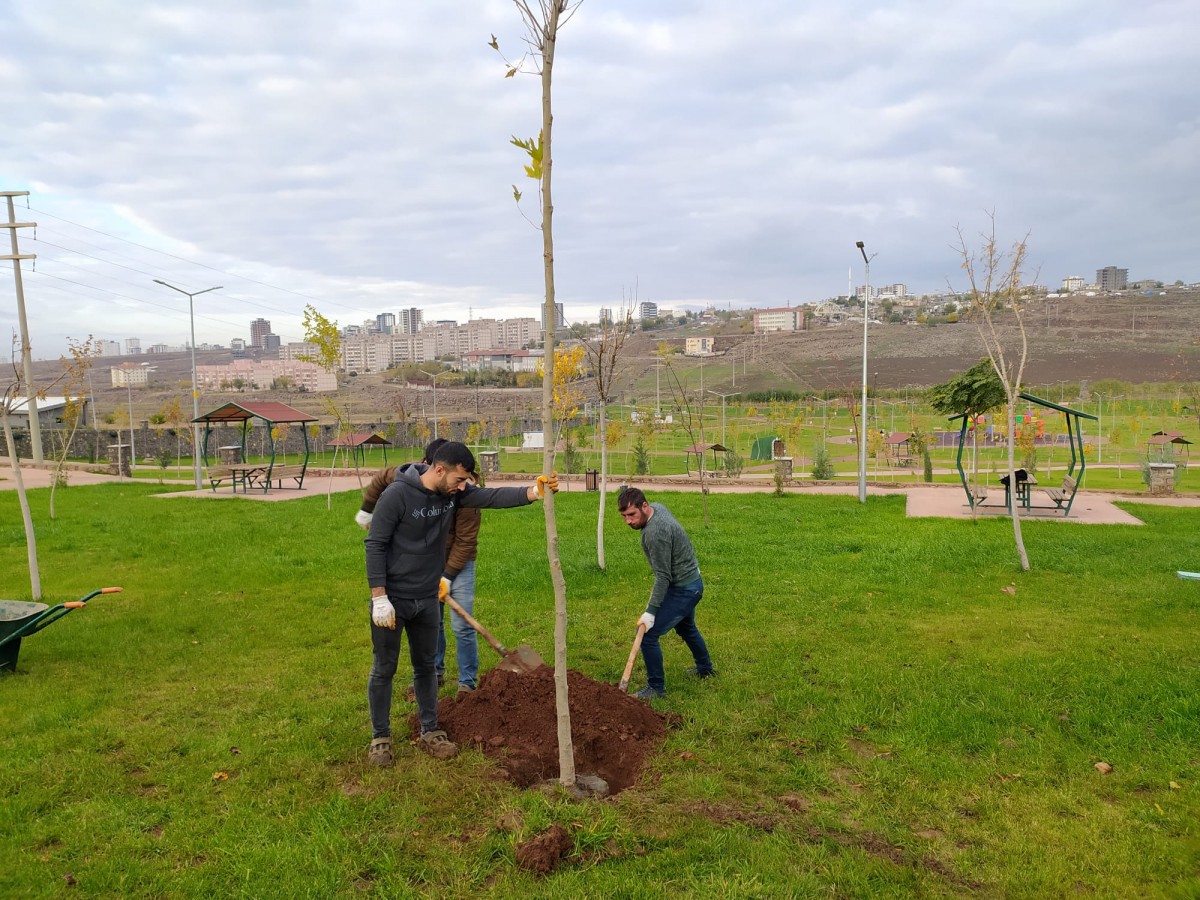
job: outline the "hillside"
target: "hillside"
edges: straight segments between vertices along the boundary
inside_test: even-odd
[[[1062,299],[1041,302],[1028,313],[1029,361],[1024,383],[1041,386],[1111,379],[1137,383],[1200,381],[1200,292],[1173,292],[1166,296]],[[861,326],[848,325],[793,334],[753,335],[734,326],[723,332],[708,328],[673,329],[637,334],[628,342],[622,382],[626,400],[655,390],[654,354],[660,341],[681,347],[686,336],[717,333],[718,356],[705,359],[679,359],[676,365],[696,390],[702,364],[705,390],[841,390],[861,383]],[[872,385],[883,390],[940,383],[975,363],[985,352],[976,327],[962,323],[935,326],[871,325],[867,368]],[[336,400],[356,421],[376,422],[408,417],[433,417],[433,394],[431,389],[387,384],[380,374],[347,379]],[[438,386],[438,417],[504,419],[540,415],[541,390],[495,390]],[[135,419],[143,421],[175,397],[190,411],[190,355],[177,352],[136,358],[155,367],[150,388],[132,391]],[[321,396],[288,392],[258,391],[241,394],[211,394],[200,397],[202,413],[229,399],[277,400],[323,416]],[[111,388],[107,360],[96,364],[91,381],[100,417],[130,402],[125,388]],[[48,381],[60,370],[59,362],[35,362],[35,378]],[[198,352],[198,364],[216,364],[230,359],[227,351]]]

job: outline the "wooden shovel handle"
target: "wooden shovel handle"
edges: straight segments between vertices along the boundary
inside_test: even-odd
[[[482,636],[489,645],[503,656],[508,654],[507,649],[476,620],[451,596],[447,595],[442,601],[460,616],[476,631]]]
[[[637,631],[632,646],[630,654],[619,684],[619,689],[623,692],[627,690],[633,669],[642,640],[646,631],[646,627],[643,623],[639,623]]]

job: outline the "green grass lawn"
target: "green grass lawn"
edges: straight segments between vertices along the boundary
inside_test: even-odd
[[[68,874],[80,896],[674,897],[1200,895],[1200,583],[1176,579],[1175,571],[1200,569],[1198,511],[1131,505],[1146,527],[1023,523],[1034,570],[1018,572],[1008,521],[906,520],[903,499],[711,494],[707,529],[699,494],[660,494],[694,536],[707,588],[698,616],[721,676],[701,683],[683,674],[691,662],[680,640],[665,641],[668,697],[655,705],[680,720],[639,784],[610,801],[577,803],[495,781],[488,762],[474,750],[444,764],[400,742],[394,770],[368,770],[365,684],[370,658],[361,531],[353,525],[354,494],[272,503],[157,498],[158,485],[125,483],[59,489],[56,521],[47,519],[48,491],[32,491],[44,586],[53,603],[111,583],[125,587],[24,641],[18,673],[0,676],[0,896],[62,896]],[[596,494],[560,495],[561,554],[569,593],[571,666],[598,680],[617,681],[650,583],[636,536],[608,508],[607,575],[595,568]],[[541,510],[534,508],[484,513],[476,615],[502,640],[552,653],[553,615]],[[557,821],[573,834],[577,855],[556,873],[539,881],[514,865],[514,845]],[[29,599],[25,550],[14,493],[0,492],[0,597]],[[481,641],[485,668],[496,659]]]

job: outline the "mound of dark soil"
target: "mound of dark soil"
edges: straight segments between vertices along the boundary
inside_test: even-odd
[[[516,674],[493,668],[483,676],[476,691],[460,698],[446,697],[439,702],[439,722],[451,739],[463,746],[475,746],[499,764],[503,777],[524,788],[559,775],[556,705],[553,671],[543,666],[531,674]],[[633,784],[647,757],[661,746],[667,734],[667,717],[612,685],[598,682],[572,670],[567,675],[576,773],[597,775],[607,782],[612,795]]]

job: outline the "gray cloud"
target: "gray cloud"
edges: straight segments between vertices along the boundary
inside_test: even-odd
[[[1200,216],[1194,193],[1200,136],[1193,84],[1200,27],[1186,2],[870,3],[853,7],[768,0],[747,7],[709,0],[645,3],[587,1],[562,33],[555,75],[555,205],[559,295],[572,318],[589,318],[638,283],[640,296],[663,303],[776,305],[843,293],[860,238],[880,254],[872,268],[876,280],[936,291],[957,275],[953,227],[975,233],[994,208],[1001,235],[1017,240],[1029,230],[1031,257],[1046,283],[1115,263],[1138,277],[1199,279],[1191,246]],[[540,237],[513,208],[510,184],[521,185],[521,156],[507,138],[535,135],[540,121],[536,78],[503,79],[503,63],[485,44],[493,32],[509,54],[520,54],[522,37],[515,9],[502,0],[461,5],[352,3],[112,3],[17,0],[0,13],[10,52],[0,66],[0,94],[10,122],[0,139],[1,188],[30,190],[39,221],[39,248],[39,272],[26,280],[35,327],[62,339],[65,320],[105,335],[180,342],[177,302],[152,285],[151,276],[199,287],[228,281],[197,325],[202,339],[226,342],[262,311],[285,336],[298,336],[300,309],[309,301],[345,322],[406,305],[426,306],[436,317],[535,314],[541,290]],[[536,185],[527,181],[526,213],[536,215]],[[171,257],[130,247],[117,237],[169,252]],[[0,305],[0,328],[15,319],[8,302]],[[73,229],[60,219],[90,226],[104,236]],[[137,258],[116,269],[112,252]]]

